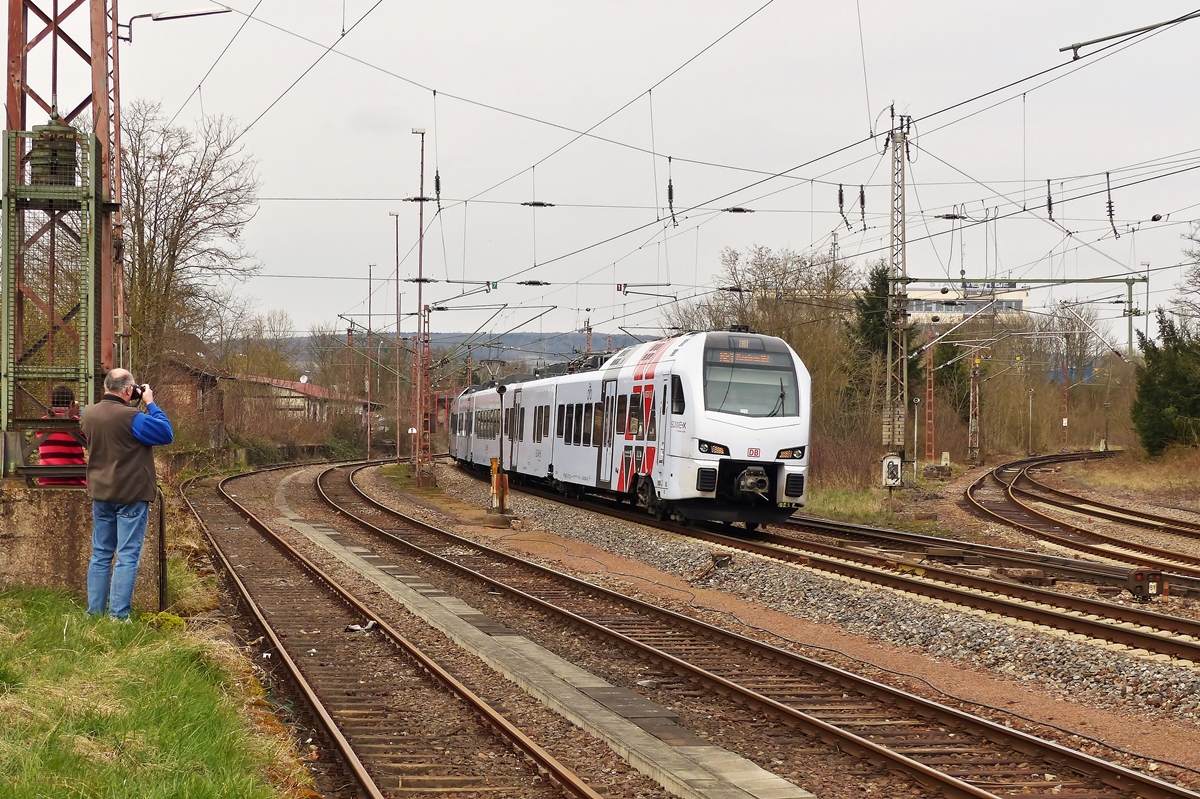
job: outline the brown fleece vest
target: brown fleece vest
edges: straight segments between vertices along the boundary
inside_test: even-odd
[[[133,421],[140,411],[113,395],[106,394],[102,401],[86,408],[81,417],[81,425],[88,447],[87,483],[90,497],[95,500],[121,504],[154,500],[156,488],[156,475],[152,448],[139,442],[132,432]]]

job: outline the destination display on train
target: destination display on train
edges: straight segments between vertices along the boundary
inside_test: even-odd
[[[710,363],[727,364],[771,366],[780,367],[789,367],[794,364],[789,353],[717,350],[706,350],[706,358]]]

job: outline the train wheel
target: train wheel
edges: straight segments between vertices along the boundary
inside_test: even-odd
[[[756,522],[745,522],[745,527],[747,531],[754,531],[758,529],[760,525]]]

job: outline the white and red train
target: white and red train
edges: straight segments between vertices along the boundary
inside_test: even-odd
[[[591,369],[543,377],[517,376],[464,390],[451,405],[450,453],[457,461],[485,467],[496,457],[505,471],[545,482],[568,494],[601,493],[635,502],[660,518],[743,522],[748,528],[785,519],[805,503],[810,412],[810,376],[802,361],[784,341],[774,337],[736,331],[690,333],[625,348]]]

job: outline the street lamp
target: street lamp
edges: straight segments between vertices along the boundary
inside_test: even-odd
[[[132,44],[132,24],[134,20],[141,18],[149,18],[153,21],[164,21],[228,13],[233,9],[222,6],[217,8],[212,8],[138,14],[132,17],[125,23],[118,23],[118,39]],[[127,35],[121,35],[120,31],[123,27]]]

